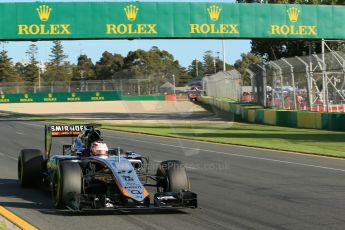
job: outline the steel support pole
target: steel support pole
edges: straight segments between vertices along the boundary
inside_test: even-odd
[[[285,107],[284,95],[283,86],[283,76],[281,68],[279,65],[273,62],[271,62],[268,64],[275,66],[279,71],[281,86],[281,103],[283,110]]]
[[[307,83],[308,98],[307,103],[308,103],[308,107],[311,108],[312,105],[311,100],[312,102],[311,91],[311,81],[310,72],[308,72],[313,70],[310,70],[309,66],[304,60],[297,56],[296,57],[297,59],[303,63],[306,67]],[[311,66],[311,63],[310,64]]]
[[[329,112],[329,108],[328,93],[328,82],[326,72],[325,54],[325,41],[326,40],[322,39],[322,68],[323,84],[323,88],[324,98],[325,102],[324,102],[326,105],[326,109],[327,113]]]
[[[297,109],[296,94],[295,80],[294,75],[294,69],[293,65],[290,64],[286,59],[282,58],[281,60],[282,60],[290,67],[292,80],[293,91],[293,95],[294,99],[293,98],[294,103],[294,107],[295,111]]]

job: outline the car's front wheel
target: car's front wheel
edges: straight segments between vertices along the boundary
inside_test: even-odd
[[[69,207],[75,209],[79,209],[79,197],[82,191],[82,172],[80,167],[78,163],[67,161],[61,161],[59,165],[53,176],[52,183],[52,197],[55,208],[64,208]]]
[[[184,166],[180,161],[174,160],[167,160],[169,161],[165,161],[161,162],[160,166],[157,171],[157,175],[159,179],[157,185],[157,190],[160,192],[174,192],[189,191],[190,189],[189,179],[187,175],[186,170]]]

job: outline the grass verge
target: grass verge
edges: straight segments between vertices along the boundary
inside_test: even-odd
[[[0,230],[7,230],[7,228],[4,222],[2,221],[0,221]]]
[[[104,121],[97,121],[96,123],[101,124],[103,129],[131,132],[164,136],[204,141],[227,144],[238,145],[273,149],[312,154],[345,158],[345,132],[341,132],[307,129],[301,129],[282,127],[254,124],[232,122],[195,124],[195,123],[139,123],[121,124],[121,120],[115,123]],[[90,123],[90,121],[80,120],[75,120],[40,118],[31,118],[32,119],[43,120],[49,122],[69,124],[73,123],[78,124],[83,124]]]

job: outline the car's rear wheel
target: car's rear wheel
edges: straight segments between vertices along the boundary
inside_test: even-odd
[[[157,190],[160,192],[175,192],[186,191],[190,190],[189,178],[188,178],[185,167],[184,166],[180,161],[174,160],[167,160],[169,161],[165,161],[161,162],[160,166],[157,171],[157,175],[159,179],[157,183]]]
[[[18,179],[22,187],[38,187],[41,185],[43,177],[43,170],[44,160],[43,155],[41,151],[36,149],[23,149],[20,153],[18,160]]]
[[[64,161],[59,163],[59,165],[53,176],[52,187],[52,195],[54,206],[57,208],[64,208],[69,207],[75,209],[79,209],[79,199],[82,189],[82,172],[80,167],[78,163],[68,161]]]

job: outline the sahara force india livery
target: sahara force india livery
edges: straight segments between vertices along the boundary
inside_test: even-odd
[[[92,143],[100,143],[105,146],[101,132],[92,125],[45,125],[45,155],[36,149],[23,149],[19,155],[18,166],[18,177],[22,187],[45,187],[51,190],[53,203],[56,208],[66,208],[77,211],[98,210],[176,209],[177,208],[197,208],[197,195],[190,191],[190,184],[185,168],[181,162],[174,160],[162,161],[155,173],[149,173],[149,159],[131,151],[124,152],[121,148],[113,149],[107,148],[95,155]],[[63,146],[62,155],[51,155],[52,137],[72,137],[72,144]],[[156,188],[157,192],[152,197],[146,188],[150,186]]]

